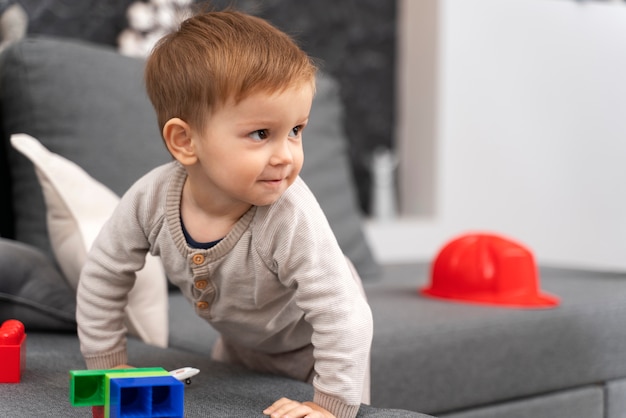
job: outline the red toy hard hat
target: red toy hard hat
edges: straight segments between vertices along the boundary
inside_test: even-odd
[[[558,305],[559,301],[557,297],[541,292],[539,288],[538,270],[532,252],[522,245],[502,236],[482,233],[473,233],[460,236],[450,241],[440,250],[431,267],[431,285],[421,290],[422,295],[465,302],[523,308],[550,308]]]

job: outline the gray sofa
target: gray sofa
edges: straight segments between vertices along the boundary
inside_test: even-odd
[[[626,274],[541,268],[541,288],[562,298],[559,308],[547,310],[526,310],[488,307],[440,301],[421,297],[416,290],[428,282],[429,264],[376,265],[364,238],[347,165],[337,85],[327,77],[321,76],[305,143],[305,166],[302,174],[322,204],[341,246],[361,273],[374,317],[375,330],[372,351],[372,406],[362,406],[359,417],[419,417],[422,413],[451,418],[523,417],[614,418],[626,416]],[[0,384],[0,416],[88,416],[91,411],[69,406],[67,370],[84,368],[75,332],[73,292],[56,263],[46,228],[46,205],[32,163],[10,146],[9,138],[12,133],[29,133],[53,152],[74,162],[119,195],[145,171],[169,158],[160,140],[154,115],[142,89],[140,61],[120,56],[105,47],[61,39],[35,38],[22,41],[4,52],[0,60],[0,118],[2,141],[0,160],[0,322],[10,318],[21,319],[27,330],[27,362],[20,384]],[[186,366],[201,368],[201,373],[185,391],[186,416],[262,416],[260,411],[278,395],[306,399],[312,393],[309,385],[274,376],[263,375],[210,361],[208,354],[217,334],[195,315],[178,291],[170,289],[167,296],[169,307],[169,348],[157,348],[132,337],[130,344],[130,362],[137,366],[160,366],[170,369]]]

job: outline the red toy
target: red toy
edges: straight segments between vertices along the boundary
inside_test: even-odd
[[[494,234],[478,233],[471,233],[457,237],[446,244],[439,252],[432,265],[430,286],[421,289],[421,293],[428,296],[456,301],[520,308],[550,308],[559,305],[559,298],[540,291],[538,270],[532,252],[524,246],[508,238]]]
[[[26,337],[24,325],[18,320],[11,319],[4,322],[0,328],[0,383],[20,383],[21,371],[25,369],[26,361]]]
[[[104,418],[104,406],[92,406],[92,418]]]

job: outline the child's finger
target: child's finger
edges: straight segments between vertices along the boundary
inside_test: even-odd
[[[264,411],[264,414],[270,415],[273,418],[277,418],[287,416],[290,418],[295,418],[307,416],[305,415],[313,410],[311,408],[301,404],[300,402],[288,399],[289,398],[282,398],[277,401],[271,406]]]
[[[276,411],[283,406],[288,403],[292,402],[292,400],[283,397],[276,401],[270,406],[266,408],[263,412],[264,414],[269,415]]]
[[[318,412],[305,405],[298,403],[297,405],[293,405],[294,407],[286,411],[282,414],[277,416],[281,417],[285,416],[291,418],[323,418],[323,416]],[[291,404],[288,406],[292,406]]]

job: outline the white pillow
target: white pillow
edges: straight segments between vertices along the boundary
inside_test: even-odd
[[[32,161],[42,190],[47,209],[47,226],[53,250],[58,263],[71,287],[76,291],[81,270],[85,262],[88,251],[104,223],[108,220],[119,201],[119,197],[105,186],[97,181],[76,164],[48,150],[37,139],[25,134],[15,134],[11,136],[12,146]],[[130,333],[137,336],[147,343],[166,348],[168,344],[168,317],[167,280],[160,259],[148,254],[144,268],[137,273],[137,281],[128,296],[126,324]]]

